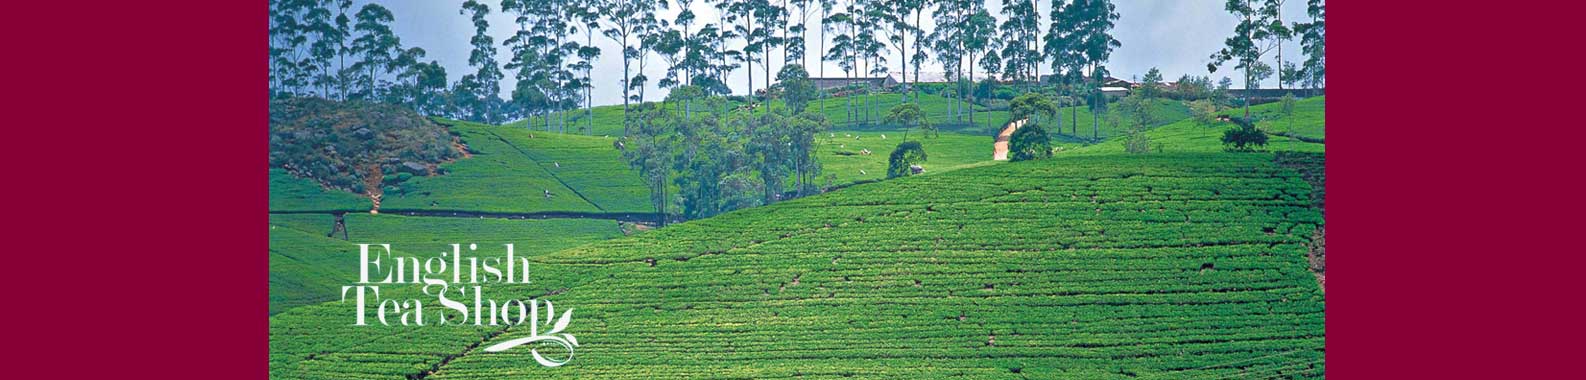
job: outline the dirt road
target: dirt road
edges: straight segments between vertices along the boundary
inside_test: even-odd
[[[1011,138],[1011,134],[1020,127],[1024,125],[1028,119],[1022,119],[1009,123],[997,136],[994,143],[994,160],[1003,161],[1008,160],[1009,142]]]

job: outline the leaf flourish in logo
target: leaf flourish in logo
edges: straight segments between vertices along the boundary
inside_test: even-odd
[[[489,346],[483,350],[487,352],[501,352],[522,345],[529,345],[541,342],[547,342],[560,346],[568,352],[566,358],[561,360],[551,360],[540,354],[537,347],[532,347],[530,353],[539,364],[549,367],[558,367],[571,361],[573,357],[573,349],[579,345],[575,337],[571,334],[562,332],[570,323],[573,309],[568,309],[557,319],[554,307],[550,301],[544,301],[546,311],[544,324],[551,327],[542,334],[539,330],[540,324],[539,301],[530,301],[530,336],[508,340]]]

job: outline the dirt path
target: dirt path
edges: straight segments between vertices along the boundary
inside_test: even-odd
[[[997,136],[994,143],[994,155],[993,159],[999,161],[1004,161],[1008,160],[1009,143],[1013,132],[1024,125],[1028,119],[1022,119],[1009,123]]]

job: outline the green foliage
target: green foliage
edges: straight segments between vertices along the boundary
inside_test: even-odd
[[[660,223],[664,225],[669,208],[668,186],[674,158],[673,151],[681,118],[653,103],[645,103],[634,107],[630,132],[619,141],[623,159],[627,161],[630,167],[637,171],[645,184],[650,190],[650,202],[655,212],[661,215]]]
[[[269,211],[315,211],[330,212],[367,211],[371,205],[369,200],[349,192],[327,188],[315,181],[293,175],[283,169],[271,168],[269,172]]]
[[[904,103],[895,106],[890,109],[884,120],[886,123],[903,127],[905,131],[905,139],[909,130],[916,128],[922,129],[927,138],[935,131],[931,124],[924,114],[919,105],[915,103]]]
[[[333,228],[333,216],[326,214],[272,214],[269,221],[270,281],[270,314],[274,315],[297,307],[338,301],[341,287],[355,282],[358,274],[357,242],[390,243],[398,253],[416,254],[451,250],[445,245],[454,242],[476,242],[484,250],[490,250],[502,243],[515,243],[515,256],[532,257],[622,235],[610,220],[580,219],[525,220],[492,218],[411,217],[385,214],[349,213],[345,216],[347,241],[339,233],[333,238],[326,236]],[[487,256],[500,256],[492,251],[485,251]]]
[[[718,118],[696,118],[683,120],[678,132],[681,137],[678,143],[673,169],[676,173],[673,180],[677,186],[684,218],[691,219],[708,217],[733,208],[732,193],[724,186],[728,177],[749,171],[740,135],[726,133]]]
[[[906,141],[901,143],[893,150],[889,156],[888,163],[887,178],[905,177],[913,174],[912,170],[912,166],[925,162],[928,157],[922,145],[917,141]]]
[[[1120,101],[1118,109],[1128,121],[1124,138],[1125,151],[1129,153],[1147,153],[1151,151],[1150,137],[1144,132],[1156,123],[1151,98],[1141,94],[1128,96]]]
[[[1002,89],[1001,84],[996,80],[992,78],[988,78],[982,80],[975,85],[973,93],[973,96],[978,99],[993,99],[997,98],[998,90]]]
[[[905,132],[901,130],[868,130],[864,131],[836,130],[817,135],[820,148],[817,156],[824,178],[831,181],[823,186],[841,185],[885,179],[889,165],[887,153],[896,147],[898,140]],[[931,154],[932,172],[938,172],[990,163],[992,156],[986,136],[944,131],[933,138],[916,140]]]
[[[1046,130],[1037,123],[1032,121],[1014,131],[1010,137],[1009,146],[1009,161],[1023,161],[1051,157],[1053,153],[1049,136]]]
[[[1217,122],[1218,115],[1216,113],[1217,109],[1216,104],[1209,100],[1196,100],[1188,103],[1188,107],[1190,111],[1191,117],[1196,123],[1203,125],[1211,125]]]
[[[1233,82],[1229,77],[1224,77],[1219,80],[1216,87],[1212,93],[1212,99],[1214,103],[1220,106],[1228,106],[1232,105],[1232,99],[1230,94],[1230,90]]]
[[[1325,96],[1319,96],[1295,100],[1290,111],[1285,113],[1283,101],[1250,106],[1251,117],[1256,120],[1257,127],[1270,132],[1282,134],[1290,134],[1314,138],[1325,138]],[[1242,116],[1244,112],[1231,110],[1221,114],[1232,116]]]
[[[781,98],[789,108],[800,113],[807,109],[810,102],[819,96],[819,91],[808,78],[808,74],[801,65],[791,64],[783,67],[777,74],[777,88],[781,93]]]
[[[1307,88],[1314,89],[1322,88],[1325,83],[1325,3],[1321,0],[1307,0],[1307,15],[1311,18],[1311,22],[1294,22],[1292,31],[1300,36],[1302,49],[1306,58],[1300,70],[1301,80]]]
[[[1130,132],[1124,136],[1124,141],[1125,151],[1132,154],[1137,154],[1150,153],[1152,146],[1150,136],[1142,130],[1130,130]]]
[[[1141,95],[1131,95],[1119,101],[1117,110],[1123,118],[1127,120],[1125,130],[1136,131],[1147,129],[1157,125],[1155,105],[1151,98]]]
[[[1231,61],[1236,62],[1235,69],[1244,70],[1244,84],[1246,89],[1257,89],[1261,80],[1272,74],[1274,68],[1261,61],[1261,57],[1272,49],[1266,46],[1288,39],[1292,32],[1280,20],[1282,3],[1273,1],[1255,2],[1247,0],[1226,0],[1225,9],[1240,21],[1235,27],[1232,35],[1225,40],[1224,47],[1209,56],[1211,60],[1207,65],[1208,71],[1215,73],[1219,66]]]
[[[1236,126],[1224,131],[1222,140],[1227,150],[1244,152],[1257,150],[1265,146],[1268,141],[1267,135],[1259,129],[1255,127],[1254,123],[1241,119],[1236,119]]]
[[[1212,129],[1187,119],[1166,125],[1150,129],[1143,133],[1149,137],[1151,144],[1151,151],[1171,154],[1190,153],[1222,153],[1226,151],[1221,139],[1225,128],[1234,124],[1216,121]],[[1059,155],[1066,156],[1122,155],[1127,153],[1124,139],[1113,139],[1096,144],[1066,147]],[[1298,152],[1325,152],[1325,144],[1310,143],[1283,136],[1268,136],[1267,150],[1277,152],[1293,151]]]
[[[605,212],[644,213],[654,210],[646,199],[647,191],[640,177],[628,167],[611,139],[530,131],[526,129],[441,120],[466,146],[473,156],[440,165],[447,175],[413,178],[395,192],[385,193],[381,210],[400,211],[479,211],[505,213],[556,212],[592,213]]]
[[[1000,127],[1007,119],[1006,111],[994,111],[983,105],[972,104],[943,96],[921,92],[918,102],[913,102],[913,94],[886,93],[858,94],[845,97],[818,99],[810,102],[805,111],[820,114],[836,128],[873,130],[887,127],[881,124],[888,109],[893,105],[912,102],[919,105],[927,120],[937,129],[946,131],[959,130],[979,132]],[[593,126],[593,135],[615,137],[623,135],[623,105],[594,107],[590,112],[592,119],[587,119]],[[537,117],[511,122],[505,125],[522,128],[540,128],[544,123],[544,117]],[[569,123],[582,124],[586,122],[586,116],[581,112],[574,112],[569,115]],[[969,107],[975,108],[975,124],[970,124],[966,114]],[[725,108],[734,109],[746,103],[739,100],[726,103]],[[772,99],[772,108],[786,108],[782,99]],[[669,109],[682,114],[684,107],[674,103]],[[852,113],[849,102],[860,107],[858,114]],[[873,109],[871,117],[867,119],[865,108]],[[731,110],[731,113],[747,112],[744,110]],[[923,88],[934,88],[927,83]],[[756,112],[763,112],[763,108],[757,108]],[[711,106],[719,110],[722,106]],[[695,103],[694,110],[700,107]]]
[[[1187,74],[1180,77],[1176,84],[1176,91],[1170,95],[1175,97],[1180,100],[1189,101],[1205,100],[1212,97],[1213,87],[1210,77],[1206,76],[1192,76]]]
[[[1280,111],[1286,118],[1290,118],[1294,115],[1297,99],[1292,93],[1287,93],[1279,100],[1280,107]]]
[[[372,176],[401,167],[417,167],[433,173],[437,165],[457,158],[460,153],[451,147],[452,138],[445,129],[412,111],[392,105],[360,102],[338,102],[314,98],[294,98],[270,102],[270,166],[313,180],[327,187],[358,193],[370,192]]]
[[[1163,78],[1161,72],[1156,67],[1152,67],[1144,76],[1137,91],[1138,94],[1147,98],[1154,98],[1162,95]]]
[[[1034,121],[1047,120],[1042,117],[1051,118],[1055,117],[1058,110],[1057,106],[1045,96],[1038,93],[1027,93],[1014,98],[1009,105],[1009,121],[1015,121],[1031,117]]]

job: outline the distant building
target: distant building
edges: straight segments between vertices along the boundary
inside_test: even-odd
[[[1137,84],[1129,81],[1109,76],[1104,78],[1102,82],[1102,88],[1111,87],[1119,87],[1127,89],[1131,89],[1136,88]]]
[[[1102,87],[1117,87],[1129,89],[1135,88],[1138,84],[1123,79],[1107,76],[1102,80]],[[1055,80],[1052,76],[1052,74],[1042,74],[1039,79],[1044,83],[1050,83]]]
[[[885,77],[869,78],[844,78],[840,77],[830,78],[809,78],[819,89],[824,90],[846,87],[852,85],[859,85],[868,84],[876,88],[889,88],[900,84],[897,80],[890,76]]]
[[[918,83],[925,83],[929,84],[936,83],[952,83],[953,74],[951,73],[936,71],[923,71],[919,72],[909,71],[906,78],[902,72],[893,72],[888,75],[892,77],[900,83],[906,84],[916,82],[916,76]],[[991,76],[984,73],[976,72],[974,76],[975,81],[983,80]],[[969,75],[966,71],[965,75]]]

